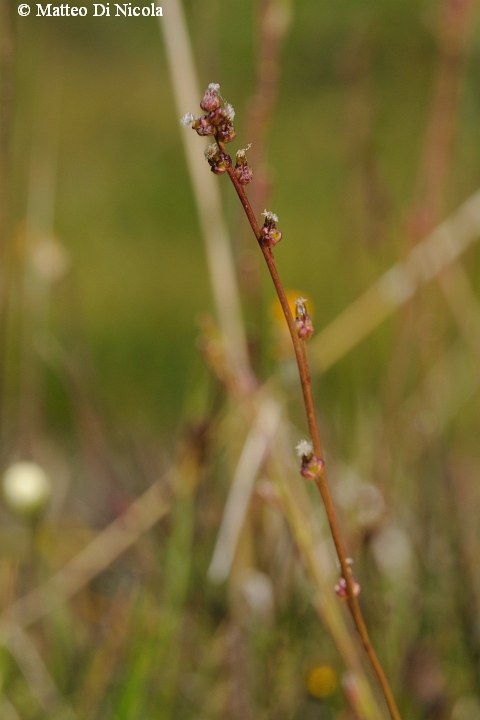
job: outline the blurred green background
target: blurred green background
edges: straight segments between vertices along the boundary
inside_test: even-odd
[[[24,648],[6,640],[0,656],[1,719],[165,720],[169,718],[346,719],[357,717],[339,652],[314,612],[302,554],[285,521],[271,526],[260,497],[254,496],[235,563],[256,573],[253,593],[270,592],[275,609],[238,609],[236,580],[218,587],[206,579],[228,488],[250,424],[205,361],[205,316],[215,315],[203,245],[183,145],[180,125],[163,41],[156,18],[57,18],[19,17],[14,6],[14,108],[11,139],[11,224],[4,249],[2,464],[31,459],[46,468],[55,489],[46,512],[27,520],[2,507],[1,610],[46,580],[174,464],[180,479],[164,485],[172,511],[88,585],[73,599],[35,623]],[[268,208],[278,214],[284,238],[274,253],[285,287],[307,295],[318,332],[480,186],[480,33],[474,0],[340,0],[334,3],[270,0],[231,2],[187,0],[184,5],[201,87],[215,81],[236,110],[237,150],[249,142],[247,117],[257,86],[259,44],[266,43],[258,13],[266,7],[287,6],[290,21],[277,58],[278,90],[262,151],[269,178]],[[467,294],[432,283],[326,372],[314,374],[314,391],[349,552],[355,559],[366,619],[405,718],[480,720],[480,654],[478,564],[478,406],[479,328],[475,295],[480,289],[480,249],[476,242],[460,260]],[[237,266],[253,366],[260,382],[269,380],[289,409],[295,441],[306,432],[298,391],[279,339],[282,331],[272,313],[274,293],[262,266],[247,272],[254,244],[230,184],[222,176],[219,182]],[[459,337],[468,359],[453,363],[449,350]],[[307,495],[319,519],[323,517],[317,497]],[[440,375],[430,372],[445,360]]]
[[[18,221],[26,211],[29,163],[43,132],[58,148],[55,188],[55,231],[71,255],[84,327],[94,354],[101,395],[115,426],[155,426],[169,434],[177,424],[185,390],[185,375],[193,365],[196,313],[211,309],[204,259],[182,148],[178,120],[157,22],[150,18],[36,18],[18,19],[15,204]],[[279,99],[268,141],[269,160],[275,183],[271,205],[280,217],[285,239],[276,256],[285,284],[309,292],[315,304],[318,325],[325,325],[400,255],[403,216],[411,205],[421,146],[432,96],[437,56],[433,28],[438,2],[344,2],[333,4],[302,2],[293,5],[292,25],[283,50]],[[216,80],[237,111],[239,147],[248,143],[241,130],[246,105],[255,88],[255,39],[253,2],[234,3],[226,9],[214,1],[186,6],[202,85]],[[447,207],[452,210],[478,186],[478,33],[472,28],[460,110],[461,130],[457,137]],[[328,382],[326,402],[339,402],[337,383],[343,396],[376,390],[382,344],[376,336],[358,350],[350,367]],[[375,164],[383,206],[370,211],[387,217],[370,218],[362,197],[362,164]],[[224,187],[229,217],[236,217],[235,197]],[[366,96],[352,106],[351,95],[357,91]]]

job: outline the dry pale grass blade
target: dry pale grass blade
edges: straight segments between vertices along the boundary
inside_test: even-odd
[[[170,479],[170,473],[157,481],[120,516],[102,531],[81,551],[59,571],[55,574],[42,586],[37,588],[15,602],[3,612],[0,618],[0,633],[7,634],[12,623],[24,628],[38,620],[74,595],[96,576],[106,568],[156,523],[170,511],[170,504],[164,499],[165,487]]]
[[[480,235],[480,191],[477,191],[450,217],[442,223],[410,252],[405,261],[397,263],[316,336],[310,346],[310,356],[314,367],[319,371],[326,371],[365,338],[396,310],[414,295],[420,287],[436,277],[472,245]]]
[[[480,389],[480,373],[478,361],[466,347],[463,341],[458,340],[434,365],[419,388],[405,401],[400,410],[398,426],[404,428],[408,436],[409,452],[408,456],[409,462],[415,461],[429,442],[442,434],[450,422]]]
[[[11,239],[13,194],[12,187],[13,168],[12,163],[14,108],[14,79],[15,75],[16,15],[14,5],[7,0],[0,0],[0,405],[2,409],[0,413],[0,435],[3,435],[6,417],[4,409],[6,395],[5,388],[6,346],[8,322],[8,297],[10,278],[12,246]]]
[[[457,262],[450,267],[440,275],[439,281],[443,294],[456,321],[464,341],[476,356],[480,359],[480,305],[475,295],[467,274],[462,266]]]
[[[279,426],[281,415],[280,405],[270,397],[262,402],[259,409],[257,419],[248,435],[237,464],[221,523],[211,563],[208,572],[209,578],[213,581],[219,583],[227,579],[232,565],[237,545],[247,512],[255,480]]]
[[[21,720],[19,715],[16,709],[12,703],[4,695],[0,701],[0,717],[4,720]]]
[[[34,643],[18,624],[10,623],[7,630],[3,625],[1,629],[0,640],[8,649],[20,668],[31,690],[44,710],[57,720],[75,720],[76,716],[72,709],[66,704]]]
[[[211,284],[221,331],[225,339],[229,363],[241,377],[249,377],[249,362],[234,263],[222,210],[219,187],[209,169],[199,149],[199,138],[190,128],[181,132],[206,251]],[[169,0],[168,9],[160,20],[160,27],[163,34],[167,57],[176,103],[178,118],[188,112],[196,109],[202,94],[197,76],[193,54],[181,0]]]
[[[13,5],[6,0],[0,0],[0,196],[3,200],[0,204],[0,252],[2,260],[2,274],[4,270],[3,265],[5,258],[5,251],[9,239],[11,219],[10,215],[11,191],[10,185],[11,179],[11,159],[12,137],[14,110],[15,41],[15,13]]]
[[[26,455],[32,452],[32,447],[40,431],[45,378],[39,371],[34,344],[38,337],[46,337],[51,303],[52,282],[63,274],[63,269],[56,278],[55,258],[67,266],[67,253],[63,247],[54,237],[54,218],[55,212],[61,85],[61,76],[49,78],[48,90],[43,88],[39,95],[33,146],[30,162],[30,173],[24,236],[21,257],[21,296],[16,301],[12,296],[11,303],[19,302],[22,316],[21,329],[21,355],[19,365],[19,453]],[[15,407],[5,408],[3,412],[17,412]]]

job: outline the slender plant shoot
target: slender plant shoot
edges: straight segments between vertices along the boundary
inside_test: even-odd
[[[304,298],[297,298],[295,319],[290,309],[286,294],[276,268],[273,249],[282,239],[282,232],[277,228],[278,218],[274,212],[264,210],[262,225],[257,221],[244,188],[252,181],[253,173],[246,155],[249,148],[239,150],[236,154],[235,165],[224,146],[236,138],[236,131],[233,123],[235,112],[232,106],[224,101],[220,94],[220,86],[212,82],[208,87],[200,104],[201,109],[205,114],[197,118],[191,113],[187,113],[181,120],[182,125],[192,127],[199,135],[212,137],[213,142],[205,149],[205,157],[213,173],[219,175],[228,174],[242,205],[267,265],[286,319],[292,340],[298,367],[311,441],[303,440],[298,443],[297,452],[300,458],[302,476],[315,482],[323,501],[341,569],[341,576],[335,588],[337,595],[347,601],[362,643],[379,683],[391,716],[392,720],[400,720],[400,715],[388,681],[371,643],[357,597],[360,591],[360,586],[353,576],[341,534],[329,487],[314,406],[306,345],[313,333],[313,327]]]

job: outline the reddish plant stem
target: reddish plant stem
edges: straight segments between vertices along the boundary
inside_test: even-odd
[[[272,250],[262,242],[261,232],[243,186],[238,181],[232,167],[228,167],[227,172],[234,186],[265,259],[287,322],[293,344],[300,378],[309,429],[316,457],[324,460],[311,389],[311,381],[305,343],[299,338],[285,292],[277,271]],[[391,716],[392,720],[401,720],[399,712],[388,681],[370,641],[366,625],[354,589],[354,583],[330,492],[324,464],[321,472],[315,481],[323,501],[338,558],[347,587],[349,608],[364,648],[378,680]],[[217,141],[221,152],[226,154],[224,144]]]

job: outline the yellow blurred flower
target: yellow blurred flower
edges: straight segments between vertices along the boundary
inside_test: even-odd
[[[286,294],[289,306],[294,318],[296,313],[295,301],[300,298],[303,298],[307,305],[309,315],[313,319],[313,305],[310,299],[305,294],[303,291],[291,290],[287,290]],[[283,328],[287,329],[286,321],[284,315],[280,302],[276,296],[271,304],[270,313],[273,323],[283,329]]]
[[[270,315],[273,322],[274,352],[277,358],[282,359],[287,359],[293,356],[293,346],[291,341],[287,323],[279,300],[276,296],[270,307]],[[291,290],[287,290],[286,294],[289,306],[293,316],[295,319],[296,313],[295,301],[299,298],[304,298],[307,304],[309,316],[312,317],[312,304],[303,291]]]
[[[336,674],[330,666],[326,665],[322,665],[309,669],[306,674],[306,685],[309,693],[316,698],[325,698],[332,694],[338,685],[338,680]]]

